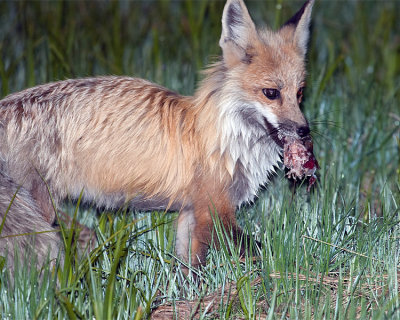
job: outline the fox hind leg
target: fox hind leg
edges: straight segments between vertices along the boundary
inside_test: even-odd
[[[62,247],[58,231],[50,222],[46,220],[31,193],[27,191],[24,187],[20,187],[10,178],[0,171],[0,225],[3,225],[0,235],[0,255],[3,256],[7,255],[7,263],[10,270],[13,274],[15,267],[14,263],[16,253],[20,261],[23,259],[26,252],[31,252],[35,254],[37,258],[37,266],[40,267],[45,263],[48,256],[50,261],[55,261],[59,253],[60,248]]]

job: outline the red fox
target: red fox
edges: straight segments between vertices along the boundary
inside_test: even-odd
[[[35,250],[40,264],[49,254],[51,259],[56,257],[61,244],[57,232],[37,233],[33,240],[28,236],[9,237],[15,235],[55,230],[56,213],[53,204],[57,207],[66,197],[77,199],[83,189],[83,199],[102,207],[117,208],[125,205],[142,210],[167,210],[180,211],[177,223],[176,252],[178,256],[196,266],[204,264],[208,248],[212,240],[213,213],[217,213],[224,226],[233,232],[233,238],[239,245],[242,233],[236,222],[235,211],[238,206],[255,198],[260,187],[268,182],[269,176],[284,158],[284,163],[294,178],[313,177],[317,166],[313,153],[309,126],[299,107],[305,85],[305,60],[313,0],[309,0],[292,18],[277,31],[267,29],[257,30],[242,0],[228,0],[223,11],[220,43],[222,58],[206,71],[206,75],[193,96],[183,96],[142,79],[112,76],[60,81],[42,85],[12,94],[0,101],[0,223],[3,223],[0,238],[0,255],[8,254],[8,265],[13,270],[14,252]]]

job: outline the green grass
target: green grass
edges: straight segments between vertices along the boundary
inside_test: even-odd
[[[276,176],[253,206],[240,208],[237,216],[242,226],[264,244],[259,258],[230,256],[226,248],[211,251],[205,268],[195,272],[202,281],[199,286],[192,278],[183,276],[174,257],[174,214],[154,213],[134,213],[122,209],[116,213],[106,212],[96,215],[94,210],[69,204],[63,209],[97,231],[99,246],[91,255],[79,258],[66,230],[67,263],[59,265],[57,273],[47,266],[41,274],[22,263],[12,282],[3,268],[0,274],[0,319],[143,319],[153,315],[181,319],[182,315],[210,319],[283,319],[287,318],[314,319],[400,319],[399,283],[400,229],[399,225],[400,179],[400,3],[396,1],[317,1],[314,11],[312,40],[310,44],[308,85],[304,109],[312,125],[316,155],[321,166],[317,188],[310,195],[301,187],[294,193],[281,172]],[[220,1],[52,2],[0,2],[0,96],[37,84],[66,78],[108,74],[123,74],[144,77],[185,94],[193,93],[201,67],[213,61],[219,53],[220,20],[224,3]],[[278,26],[301,6],[301,2],[277,1],[248,1],[249,10],[257,22]]]

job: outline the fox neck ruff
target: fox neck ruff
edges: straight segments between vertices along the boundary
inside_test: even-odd
[[[232,81],[227,80],[227,75],[224,71],[223,63],[216,65],[207,72],[208,76],[203,82],[196,94],[197,104],[201,104],[200,124],[203,133],[209,131],[203,138],[203,144],[207,151],[207,157],[211,168],[219,168],[221,177],[228,176],[230,180],[228,188],[234,203],[238,206],[244,202],[252,202],[260,188],[268,182],[270,176],[280,164],[281,160],[282,149],[273,139],[271,129],[276,132],[279,126],[276,117],[258,103],[242,95],[239,85]],[[222,164],[218,167],[216,163]]]

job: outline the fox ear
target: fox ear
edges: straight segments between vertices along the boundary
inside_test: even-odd
[[[225,63],[234,64],[240,61],[247,63],[251,63],[251,54],[249,53],[251,49],[251,45],[257,38],[257,31],[245,5],[242,0],[228,0],[223,11],[222,22],[222,32],[219,44],[222,49]]]
[[[308,0],[303,6],[294,16],[285,23],[283,27],[289,26],[290,27],[294,27],[293,41],[303,55],[305,56],[307,51],[307,46],[309,38],[310,30],[309,26],[310,26],[312,8],[315,0]]]

